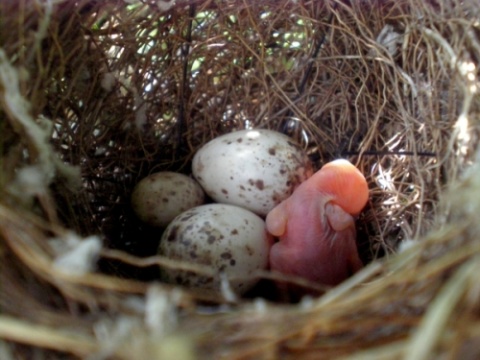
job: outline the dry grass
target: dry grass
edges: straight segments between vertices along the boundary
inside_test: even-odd
[[[2,358],[61,357],[63,353],[86,358],[216,358],[220,359],[327,358],[474,358],[479,356],[479,290],[475,278],[479,265],[478,221],[480,190],[477,152],[479,108],[477,89],[480,52],[479,10],[475,1],[426,2],[418,0],[359,2],[334,1],[214,1],[140,2],[130,5],[123,1],[42,2],[23,0],[0,3],[0,37],[4,39],[0,54],[0,307],[0,353]],[[154,254],[159,231],[138,223],[128,203],[134,183],[149,173],[160,170],[189,171],[191,157],[202,144],[223,133],[248,127],[270,128],[285,132],[300,141],[318,168],[325,162],[338,157],[350,158],[369,179],[371,201],[358,220],[359,246],[366,268],[346,282],[315,299],[306,299],[297,305],[281,304],[276,299],[228,299],[155,282],[159,267],[179,266]],[[65,253],[85,243],[86,261],[75,274],[63,267]],[[397,255],[399,244],[412,245]]]

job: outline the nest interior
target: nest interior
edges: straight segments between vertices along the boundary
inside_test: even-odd
[[[0,253],[1,259],[0,328],[2,358],[30,358],[34,354],[135,358],[289,358],[385,356],[419,358],[443,354],[453,357],[478,356],[478,286],[474,280],[480,248],[476,239],[478,179],[478,65],[480,54],[480,11],[475,1],[262,1],[52,1],[4,1],[0,6],[0,167]],[[300,142],[317,168],[336,157],[348,158],[367,176],[371,201],[357,220],[358,246],[366,268],[346,282],[318,297],[305,299],[299,304],[279,304],[276,298],[228,299],[157,282],[159,268],[170,264],[155,254],[161,231],[142,224],[131,211],[130,196],[136,182],[154,171],[169,170],[189,174],[192,155],[205,143],[221,134],[247,128],[266,128],[280,131]],[[75,247],[79,259],[94,253],[99,257],[95,268],[67,259],[82,274],[65,272],[59,265]]]

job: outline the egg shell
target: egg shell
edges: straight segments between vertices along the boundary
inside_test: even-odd
[[[199,149],[193,158],[192,171],[194,176],[209,196],[216,202],[237,205],[252,211],[259,215],[264,216],[274,207],[289,196],[298,185],[312,175],[312,166],[306,154],[298,144],[287,136],[275,131],[263,129],[237,131],[223,135],[212,140]]]
[[[238,294],[242,294],[253,286],[259,280],[252,276],[256,270],[268,268],[268,256],[273,239],[266,230],[264,221],[257,215],[245,209],[236,206],[225,204],[208,204],[188,210],[175,218],[164,231],[159,247],[159,254],[177,260],[206,266],[218,274],[223,273],[229,279],[232,290]],[[189,287],[206,289],[219,292],[220,287],[220,276],[208,276],[187,271],[172,269],[164,269],[162,273],[163,280]]]
[[[193,179],[183,174],[179,173],[165,171],[154,173],[142,179],[135,187],[131,196],[131,202],[133,209],[138,217],[144,222],[153,226],[159,227],[163,227],[169,224],[176,216],[193,207],[203,204],[205,195],[200,185]]]

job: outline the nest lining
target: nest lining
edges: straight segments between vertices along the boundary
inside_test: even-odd
[[[439,198],[476,159],[478,106],[477,96],[479,43],[478,10],[473,2],[427,3],[414,1],[365,3],[317,2],[215,2],[211,1],[140,3],[111,2],[106,5],[87,0],[75,3],[6,2],[1,5],[3,46],[0,59],[1,91],[1,224],[2,280],[0,330],[7,354],[29,357],[35,346],[80,356],[153,357],[183,351],[184,358],[209,357],[212,351],[219,358],[345,356],[389,355],[420,359],[429,350],[433,356],[476,354],[478,299],[474,278],[478,251],[475,218],[476,165],[468,170],[463,181],[439,207]],[[145,175],[162,169],[188,173],[191,156],[202,144],[223,133],[250,126],[284,131],[299,141],[317,165],[341,156],[351,159],[369,179],[371,202],[358,221],[359,245],[365,263],[387,254],[389,262],[374,261],[361,273],[321,297],[295,306],[239,299],[235,306],[206,308],[210,314],[202,314],[198,304],[226,302],[209,294],[154,282],[159,266],[174,266],[165,259],[153,257],[159,232],[136,221],[128,204],[133,185]],[[103,242],[98,271],[75,275],[54,266],[57,258],[51,239],[72,239],[99,233]],[[404,239],[421,239],[421,243],[394,257],[398,244]],[[12,13],[22,26],[7,26]],[[132,333],[142,334],[135,340],[128,337]],[[221,328],[221,336],[210,336]]]

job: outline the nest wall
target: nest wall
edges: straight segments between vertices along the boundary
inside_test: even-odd
[[[472,279],[479,250],[475,220],[477,205],[478,64],[480,53],[480,11],[474,1],[423,2],[414,0],[392,1],[142,1],[21,1],[0,3],[0,102],[0,167],[1,312],[0,319],[1,351],[12,358],[30,358],[37,350],[54,358],[64,353],[79,357],[160,358],[173,355],[185,358],[304,358],[372,355],[416,358],[424,355],[478,355],[478,290]],[[154,171],[171,170],[189,174],[192,156],[205,142],[230,131],[254,127],[279,130],[300,142],[317,169],[334,158],[347,157],[366,175],[370,190],[370,202],[357,221],[361,257],[368,266],[349,281],[317,298],[293,306],[250,299],[228,299],[156,282],[159,267],[172,265],[155,254],[160,232],[139,222],[128,204],[134,184]],[[67,247],[101,240],[98,256],[97,267],[79,274],[66,273],[57,266]],[[397,255],[398,247],[417,239],[419,243]],[[445,329],[465,329],[453,335]]]

